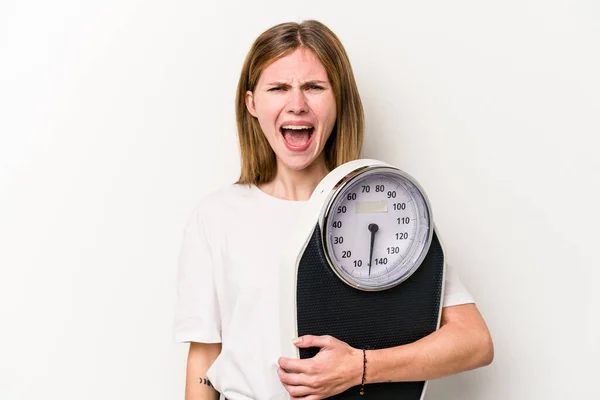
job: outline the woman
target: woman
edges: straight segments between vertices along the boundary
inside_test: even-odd
[[[304,336],[294,341],[298,347],[321,346],[321,351],[312,359],[298,360],[279,357],[278,315],[277,256],[270,256],[283,247],[286,235],[319,181],[331,170],[341,164],[359,157],[363,136],[363,113],[360,99],[346,52],[334,33],[317,21],[280,24],[264,32],[253,45],[245,61],[239,82],[236,103],[237,121],[242,163],[241,177],[237,183],[210,195],[196,208],[186,228],[179,269],[178,286],[179,299],[176,320],[176,341],[190,342],[186,377],[186,400],[215,399],[220,391],[229,400],[256,399],[319,399],[333,395],[360,384],[364,371],[367,382],[428,380],[489,364],[494,355],[488,330],[471,297],[451,270],[447,274],[441,326],[438,331],[410,345],[366,352],[368,368],[364,370],[362,351],[332,337]]]

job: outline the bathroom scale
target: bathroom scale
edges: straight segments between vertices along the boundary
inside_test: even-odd
[[[444,252],[433,223],[431,205],[423,189],[413,177],[398,168],[378,160],[360,159],[343,164],[332,171],[319,183],[310,198],[283,252],[280,276],[280,312],[282,356],[305,359],[317,355],[319,348],[299,349],[292,344],[293,338],[304,335],[330,335],[358,349],[374,350],[412,343],[432,333],[439,327],[444,286],[445,263]],[[418,400],[424,397],[426,382],[369,383],[367,378],[362,396],[358,385],[330,398],[345,399]]]

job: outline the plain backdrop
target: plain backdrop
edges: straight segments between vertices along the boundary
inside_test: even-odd
[[[600,142],[600,3],[594,0],[416,1],[151,1],[147,0],[55,1],[1,0],[0,11],[0,400],[51,399],[72,400],[183,399],[186,346],[172,342],[176,265],[184,223],[195,204],[208,192],[235,181],[240,171],[233,102],[239,72],[250,45],[260,33],[278,22],[318,19],[337,32],[349,53],[366,112],[366,139],[363,156],[380,159],[406,170],[423,185],[432,203],[435,221],[447,248],[447,256],[475,298],[493,334],[496,356],[492,366],[432,382],[426,399],[529,400],[600,399],[600,336],[597,251],[600,195],[598,149]]]

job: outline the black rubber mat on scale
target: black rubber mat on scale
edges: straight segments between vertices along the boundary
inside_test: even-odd
[[[437,326],[443,283],[443,252],[435,231],[428,254],[419,268],[411,277],[396,287],[381,292],[367,292],[355,289],[342,282],[331,270],[325,258],[321,241],[320,229],[317,225],[300,262],[297,279],[297,301],[298,335],[331,335],[347,343],[354,348],[379,349],[411,343],[435,331]],[[365,385],[365,395],[359,396],[359,385],[329,399],[342,399],[417,400],[421,398],[425,382],[403,382],[401,383],[377,383]],[[318,348],[300,349],[300,358],[310,358],[317,354]]]

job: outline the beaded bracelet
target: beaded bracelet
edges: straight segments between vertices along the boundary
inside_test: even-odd
[[[367,365],[366,353],[365,349],[362,349],[363,353],[363,370],[361,386],[360,390],[360,394],[361,396],[364,395],[364,387],[366,372],[366,363]]]

